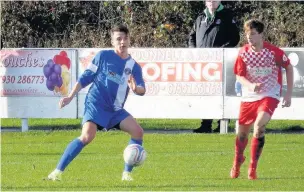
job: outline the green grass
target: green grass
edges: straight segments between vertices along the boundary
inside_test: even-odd
[[[145,129],[158,129],[173,130],[180,129],[187,130],[191,130],[200,126],[201,119],[137,119],[141,126]],[[29,119],[29,125],[30,129],[34,130],[41,129],[80,129],[81,119]],[[282,131],[304,131],[304,120],[271,120],[267,127],[267,131],[277,131],[275,130]],[[7,128],[16,128],[21,127],[21,119],[9,119],[2,119],[1,126]],[[236,121],[232,120],[229,125],[230,132],[233,131],[235,122]],[[215,129],[217,125],[216,119],[213,123],[213,128]]]
[[[258,172],[259,179],[254,181],[247,180],[247,171],[249,156],[249,146],[245,152],[247,159],[241,171],[240,179],[229,179],[229,173],[232,163],[234,143],[234,134],[228,134],[224,135],[212,134],[145,134],[144,146],[148,154],[147,160],[144,165],[134,170],[135,182],[120,182],[123,165],[122,152],[128,141],[128,135],[119,131],[111,132],[98,132],[94,141],[84,149],[78,157],[72,162],[63,175],[63,180],[59,182],[47,181],[43,180],[54,168],[68,142],[79,135],[79,130],[71,130],[69,131],[32,131],[24,133],[18,132],[7,132],[1,134],[2,161],[1,166],[1,190],[8,191],[14,190],[31,191],[40,191],[44,190],[51,191],[132,191],[200,191],[205,190],[214,191],[234,191],[238,190],[247,191],[281,191],[286,190],[290,191],[303,190],[304,170],[303,162],[304,156],[304,134],[267,134],[266,143],[260,161]]]

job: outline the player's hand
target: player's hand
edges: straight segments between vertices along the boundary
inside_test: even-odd
[[[262,83],[253,83],[250,88],[250,90],[254,92],[259,93],[262,87]]]
[[[67,97],[63,97],[65,98],[60,99],[59,103],[59,107],[60,109],[64,107],[70,103],[72,99],[73,98]]]
[[[291,105],[291,95],[290,94],[286,94],[283,99],[282,106],[282,108],[286,107],[290,107]]]
[[[136,84],[134,79],[132,75],[131,74],[128,81],[128,85],[130,89],[134,92],[135,92],[136,88]]]

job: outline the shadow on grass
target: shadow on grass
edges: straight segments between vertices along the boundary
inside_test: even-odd
[[[293,126],[283,129],[267,128],[266,127],[266,132],[281,133],[279,132],[284,133],[302,133],[300,132],[304,133],[304,127],[298,126]]]
[[[46,153],[32,152],[20,153],[18,152],[14,153],[8,152],[10,153],[2,152],[2,155],[6,155],[21,156],[58,156],[62,155],[62,152],[58,152]],[[98,155],[98,153],[88,152],[82,152],[82,154],[89,155]]]
[[[266,133],[304,133],[304,127],[300,126],[289,126],[291,127],[286,128],[288,127],[280,128],[281,129],[269,127],[268,129],[266,126]],[[229,127],[228,130],[228,132],[232,132],[231,133],[235,131],[234,127]],[[251,131],[253,131],[252,129]]]
[[[72,125],[56,126],[33,126],[29,125],[29,130],[74,130],[81,129],[81,125]],[[20,129],[21,131],[21,127],[1,127],[1,129]]]
[[[38,125],[40,126],[29,126],[30,131],[31,130],[46,130],[50,131],[67,130],[79,130],[81,129],[81,125],[74,125],[54,126],[42,126]],[[194,131],[190,129],[176,128],[148,128],[148,129],[144,127],[145,132],[156,133],[191,133]],[[276,129],[278,128],[266,128],[266,133],[304,133],[304,127],[300,126],[290,126],[292,127]],[[2,130],[11,131],[9,130],[16,131],[21,130],[21,128],[19,127],[2,127],[1,130]],[[228,128],[228,132],[230,133],[234,133],[235,131],[234,127],[229,126]],[[116,129],[111,129],[112,131]]]
[[[113,189],[119,191],[132,191],[135,189],[140,191],[145,190],[154,191],[152,190],[157,190],[157,191],[165,189],[164,191],[169,188],[170,189],[179,189],[196,188],[200,189],[217,188],[228,188],[230,184],[212,184],[208,183],[188,184],[173,184],[153,185],[155,186],[140,184],[139,183],[133,184],[136,182],[131,182],[133,183],[118,183],[115,185],[105,185],[85,186],[77,185],[64,187],[62,186],[54,186],[52,183],[50,186],[44,185],[26,187],[28,186],[13,187],[15,186],[2,187],[3,190],[18,190],[25,191],[45,189],[51,189],[47,191],[60,190],[69,190],[74,191],[75,189],[83,191],[91,190],[96,191],[107,189],[112,191]],[[52,182],[54,181],[49,181],[44,178],[43,177],[43,182]]]

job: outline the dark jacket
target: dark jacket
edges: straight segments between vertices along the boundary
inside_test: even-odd
[[[208,21],[205,13],[201,15],[197,18],[192,30],[191,31],[189,39],[189,47],[197,48],[220,47],[235,47],[238,43],[240,39],[238,27],[233,19],[233,15],[231,11],[225,8],[224,9],[216,13],[215,18],[212,20]]]

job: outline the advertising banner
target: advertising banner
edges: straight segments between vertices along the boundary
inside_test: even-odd
[[[76,51],[70,50],[63,50],[55,49],[57,50],[35,49],[4,49],[0,51],[0,96],[60,96],[67,95],[71,88],[71,76],[72,72],[71,63],[75,59],[73,53]]]
[[[223,49],[134,49],[130,49],[131,56],[141,65],[144,79],[146,83],[146,96],[219,96],[223,93],[222,88],[223,78],[222,80],[223,66]],[[79,67],[78,76],[83,72],[94,57],[101,49],[78,49],[79,61]],[[81,90],[81,93],[87,93],[88,88]]]
[[[143,97],[133,95],[132,90],[124,108],[136,118],[222,118],[223,112],[223,91],[222,87],[223,83],[223,49],[171,48],[164,48],[160,49],[154,48],[130,48],[129,53],[142,68],[143,77],[146,84],[146,93]],[[90,63],[96,54],[103,49],[78,49],[78,78]],[[78,100],[78,113],[79,117],[83,116],[85,96],[88,90],[89,85],[79,93]]]

